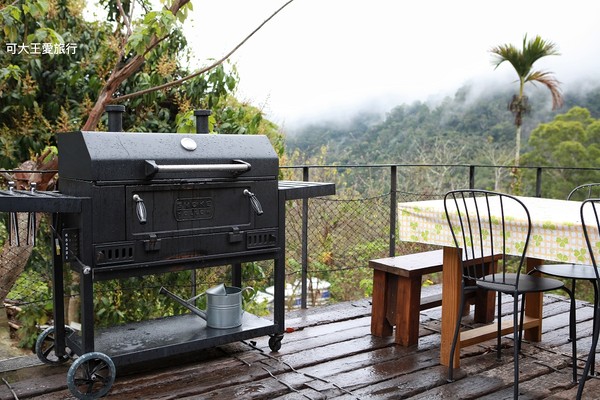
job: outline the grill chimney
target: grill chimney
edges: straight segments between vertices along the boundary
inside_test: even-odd
[[[209,128],[208,117],[212,114],[211,110],[196,110],[195,109],[194,114],[196,117],[196,133],[201,134],[205,134],[209,133]]]
[[[125,111],[125,106],[121,105],[108,105],[105,109],[108,115],[108,132],[123,132],[122,123],[122,115]]]

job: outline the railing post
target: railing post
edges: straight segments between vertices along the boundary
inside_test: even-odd
[[[536,197],[541,197],[541,193],[542,177],[542,169],[541,167],[537,167],[536,170]]]
[[[469,187],[470,189],[474,189],[475,187],[475,167],[474,165],[470,165],[469,168]]]
[[[302,246],[301,250],[302,256],[301,289],[301,309],[307,309],[307,282],[308,260],[308,200],[306,197],[302,202]],[[309,181],[309,166],[303,166],[303,181]]]
[[[389,245],[389,256],[394,258],[395,254],[396,231],[397,217],[397,166],[392,164],[390,172],[390,222]]]

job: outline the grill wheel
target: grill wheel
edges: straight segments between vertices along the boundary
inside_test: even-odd
[[[116,370],[114,363],[107,355],[99,352],[91,352],[85,354],[74,361],[67,374],[67,385],[72,394],[79,399],[96,399],[105,396],[111,388],[115,380]]]

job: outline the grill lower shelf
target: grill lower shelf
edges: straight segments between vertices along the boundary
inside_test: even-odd
[[[216,329],[207,327],[205,321],[194,314],[189,314],[144,321],[97,330],[95,334],[95,351],[102,352],[110,357],[116,366],[123,366],[185,354],[202,349],[251,338],[273,334],[277,333],[277,327],[272,321],[244,312],[243,321],[240,327],[228,329]],[[73,341],[76,347],[80,347],[78,336],[74,336]]]

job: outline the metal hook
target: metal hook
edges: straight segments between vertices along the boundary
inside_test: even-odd
[[[20,244],[18,228],[17,212],[9,212],[9,221],[8,234],[9,244],[12,246],[19,246]],[[13,195],[16,186],[14,181],[8,181],[8,189],[10,194]],[[14,245],[13,242],[13,237],[14,239]]]
[[[36,238],[36,217],[35,212],[28,212],[27,231],[27,236],[26,240],[28,245],[35,246]],[[37,183],[31,181],[30,185],[30,189],[31,193],[35,193],[37,190]]]
[[[35,246],[36,238],[36,217],[35,212],[29,212],[28,214],[27,229],[27,245],[30,245]]]

